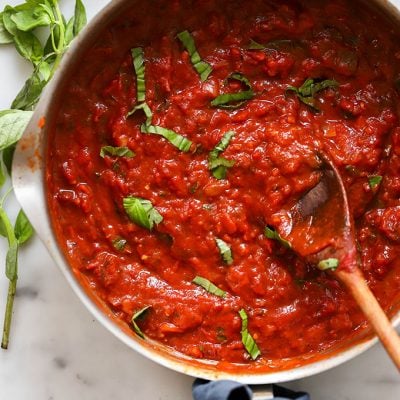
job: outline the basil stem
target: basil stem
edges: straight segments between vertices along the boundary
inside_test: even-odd
[[[12,313],[15,295],[18,276],[18,260],[17,256],[18,250],[18,241],[16,237],[11,223],[3,207],[4,198],[0,205],[0,219],[5,235],[7,238],[9,246],[6,257],[6,275],[9,280],[9,284],[8,291],[6,308],[4,320],[2,341],[1,346],[4,350],[8,348],[10,331],[12,318]]]

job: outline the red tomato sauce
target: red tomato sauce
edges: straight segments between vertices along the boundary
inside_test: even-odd
[[[275,240],[265,237],[264,228],[289,199],[296,199],[318,183],[318,150],[328,153],[343,175],[355,221],[361,267],[381,305],[389,312],[399,297],[400,281],[400,145],[399,107],[400,57],[399,37],[388,20],[355,2],[343,1],[154,0],[139,2],[106,30],[82,61],[67,88],[49,141],[47,165],[48,200],[56,237],[74,271],[109,308],[115,316],[131,327],[131,317],[143,307],[150,306],[143,318],[136,321],[145,336],[195,358],[273,366],[283,358],[308,357],[328,351],[366,329],[365,319],[345,288],[328,272],[321,272]],[[132,47],[142,47],[145,60],[146,101],[152,111],[152,124],[174,130],[193,142],[190,152],[181,152],[163,137],[140,132],[145,116],[139,112],[127,118],[127,114],[136,104],[136,77],[131,54]],[[132,221],[123,208],[123,198],[134,196],[149,200],[164,219],[150,231]],[[240,82],[225,80],[232,72],[239,72],[249,80],[255,96],[236,109],[221,109],[209,105],[219,94],[244,90]],[[235,162],[223,180],[214,178],[208,166],[208,155],[228,130],[236,133],[221,156]],[[300,87],[307,78],[335,80],[339,86],[321,91],[314,96],[318,112],[305,104],[287,87]],[[191,33],[201,58],[212,66],[212,74],[202,82],[177,34],[185,29]],[[248,329],[262,353],[254,362],[242,344],[240,309],[248,314]],[[135,157],[99,156],[102,146],[125,146],[135,153]],[[227,293],[221,298],[191,282],[197,275],[205,278]],[[233,262],[229,265],[223,261],[215,240],[220,238],[231,247]],[[249,50],[251,40],[265,45],[265,49]],[[371,177],[384,177],[376,186],[370,184]],[[114,245],[119,239],[123,244],[118,250]]]

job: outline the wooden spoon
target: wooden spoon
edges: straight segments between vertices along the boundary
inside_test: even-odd
[[[286,210],[278,214],[273,222],[281,236],[291,244],[292,249],[307,261],[323,269],[338,263],[338,268],[331,271],[337,278],[344,283],[369,321],[396,366],[400,371],[400,338],[369,288],[361,271],[358,266],[359,262],[356,246],[353,221],[350,214],[346,191],[339,172],[330,158],[326,155],[319,155],[322,161],[321,178],[318,184],[308,192],[296,203]]]

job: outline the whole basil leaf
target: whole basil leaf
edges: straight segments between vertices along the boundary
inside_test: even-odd
[[[15,23],[17,28],[22,31],[30,31],[38,27],[43,26],[48,26],[51,22],[51,17],[44,8],[40,7],[28,7],[30,8],[17,12],[11,16],[12,21]]]
[[[17,142],[21,137],[29,121],[33,114],[33,111],[11,110],[0,111],[0,150],[3,150]]]
[[[34,64],[36,64],[43,58],[44,52],[42,45],[38,38],[31,32],[16,31],[18,32],[14,36],[14,42],[17,50],[20,54],[23,57]]]
[[[9,6],[5,6],[3,13],[3,24],[5,29],[11,34],[16,48],[20,55],[35,64],[37,64],[43,56],[44,52],[41,43],[37,37],[31,32],[26,32],[19,30],[16,24],[12,19],[15,13],[15,9]]]
[[[41,79],[40,75],[40,71],[38,68],[32,75],[25,83],[23,87],[14,100],[11,107],[15,109],[25,110],[32,109],[38,100],[45,85],[46,85],[46,81]]]
[[[64,37],[67,45],[71,43],[71,42],[74,38],[74,29],[75,17],[72,17],[68,22],[66,25],[65,33]]]
[[[81,0],[76,0],[74,17],[73,32],[74,36],[77,36],[82,29],[83,29],[87,22],[86,11],[84,6]]]
[[[47,62],[46,61],[42,61],[38,64],[37,69],[37,70],[42,80],[46,81],[46,82],[50,79],[52,71],[51,72],[52,68],[51,65]]]
[[[17,217],[14,228],[14,233],[17,240],[20,245],[21,245],[27,241],[31,238],[34,232],[33,228],[31,224],[25,214],[23,210],[20,210],[20,211]]]
[[[13,42],[13,40],[12,36],[6,29],[4,25],[3,18],[3,13],[0,13],[0,44],[8,44]]]
[[[5,29],[12,37],[16,34],[18,30],[15,23],[11,18],[13,14],[15,11],[12,7],[7,5],[4,9],[2,13],[2,19],[3,25]]]
[[[2,153],[2,159],[5,166],[9,175],[10,176],[11,176],[11,172],[12,166],[13,156],[15,151],[16,145],[14,144],[4,149]]]

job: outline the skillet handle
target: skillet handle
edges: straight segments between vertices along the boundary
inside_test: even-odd
[[[253,392],[253,400],[269,400],[274,398],[272,385],[253,385],[255,386],[250,386]]]

